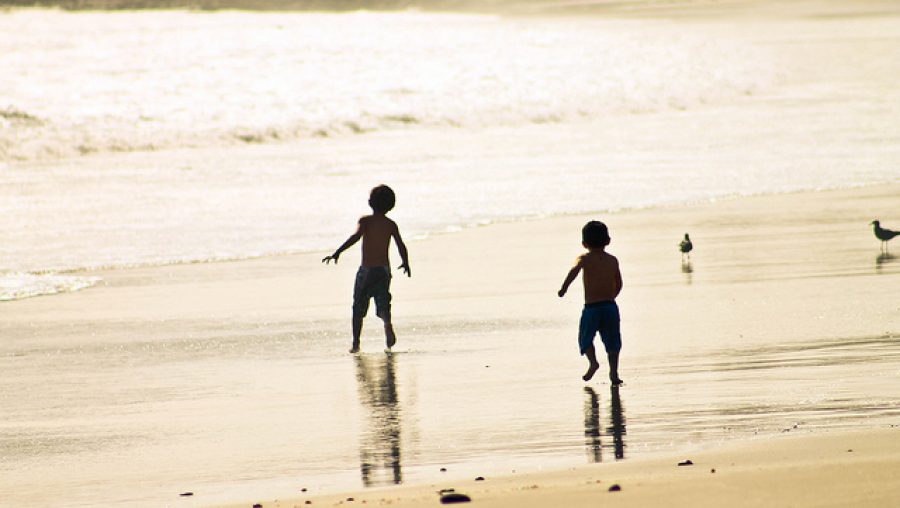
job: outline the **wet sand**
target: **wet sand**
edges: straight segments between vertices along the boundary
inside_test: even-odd
[[[809,434],[815,444],[821,433],[869,429],[860,439],[885,439],[882,431],[900,419],[896,380],[900,367],[900,256],[882,253],[868,223],[878,217],[886,227],[900,223],[900,182],[854,189],[727,199],[709,203],[492,225],[409,242],[413,277],[394,276],[395,326],[400,340],[393,355],[383,354],[383,335],[374,316],[365,321],[362,355],[349,356],[349,297],[359,252],[347,252],[337,267],[321,265],[321,252],[232,262],[99,271],[103,285],[77,293],[5,303],[2,360],[8,381],[2,406],[14,408],[4,423],[7,453],[0,488],[19,506],[118,504],[124,506],[207,506],[298,497],[303,486],[316,495],[400,484],[410,503],[436,503],[429,486],[438,482],[527,474],[562,482],[549,495],[578,504],[587,472],[553,473],[589,463],[612,463],[626,488],[621,499],[650,500],[698,494],[677,475],[697,474],[707,486],[739,499],[752,482],[771,482],[775,493],[792,488],[789,472],[803,485],[819,482],[832,487],[847,464],[873,474],[844,487],[848,495],[866,487],[875,506],[897,487],[877,469],[897,462],[895,448],[872,446],[882,456],[842,452],[857,445],[838,439],[828,444],[836,455],[811,469],[797,467],[819,459],[805,451],[778,463],[737,460],[730,474],[723,460],[702,459],[690,474],[678,470],[659,477],[636,465],[661,455],[660,468],[697,447],[730,450],[731,442],[755,441],[748,453],[765,455],[783,434]],[[587,363],[578,356],[575,335],[580,304],[578,286],[563,300],[555,292],[580,248],[580,225],[593,218],[608,222],[613,240],[609,250],[620,258],[625,286],[619,301],[623,318],[622,389],[612,391],[601,373],[587,385],[579,379]],[[523,492],[517,475],[502,490],[469,491],[502,504],[510,491],[523,503],[547,501],[541,490]],[[798,506],[825,506],[834,498],[828,489],[800,488]],[[689,263],[682,261],[676,245],[686,231],[696,244]],[[726,484],[706,477],[708,467],[722,467]]]
[[[838,507],[855,506],[894,507],[900,497],[900,483],[896,474],[900,461],[900,425],[861,432],[829,433],[822,435],[788,436],[733,444],[714,449],[704,449],[659,458],[582,467],[536,474],[512,475],[498,478],[484,477],[453,482],[444,481],[413,487],[375,490],[260,502],[265,507],[365,505],[411,507],[438,506],[441,498],[451,492],[467,496],[472,501],[461,506],[483,506],[496,508],[562,506],[578,508],[597,506],[637,507],[676,506],[719,507],[791,506],[796,507]],[[228,506],[247,507],[249,503]]]

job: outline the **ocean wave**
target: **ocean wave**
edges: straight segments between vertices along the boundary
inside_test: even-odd
[[[43,160],[113,152],[151,151],[283,142],[307,138],[357,135],[389,130],[440,127],[470,128],[520,126],[607,118],[610,114],[639,114],[655,111],[676,111],[746,96],[769,86],[778,75],[768,52],[734,37],[701,37],[659,23],[651,33],[622,24],[591,20],[513,20],[490,16],[411,13],[287,13],[89,12],[69,13],[37,10],[0,17],[0,33],[33,32],[35,37],[11,37],[0,61],[11,87],[0,106],[0,161]],[[98,38],[83,39],[82,26],[91,25]],[[109,53],[98,59],[99,46]]]
[[[31,297],[77,291],[96,285],[101,279],[97,277],[84,277],[54,274],[45,274],[23,273],[0,273],[0,301],[8,301],[19,300]]]

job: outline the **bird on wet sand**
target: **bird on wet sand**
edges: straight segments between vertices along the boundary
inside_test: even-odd
[[[879,220],[875,220],[869,224],[873,226],[873,231],[875,236],[881,241],[881,246],[883,250],[887,250],[887,242],[892,239],[896,236],[900,235],[900,231],[894,231],[889,229],[881,228]]]
[[[689,233],[685,233],[684,238],[679,244],[679,249],[682,254],[682,260],[687,254],[687,258],[690,259],[690,253],[693,249],[693,245],[688,234]]]

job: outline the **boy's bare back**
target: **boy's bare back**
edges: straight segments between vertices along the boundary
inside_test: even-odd
[[[622,288],[622,280],[617,258],[601,249],[592,249],[578,258],[576,265],[581,267],[584,286],[585,303],[590,303],[615,300]]]
[[[359,219],[359,232],[362,238],[362,256],[361,265],[367,267],[389,266],[388,252],[391,238],[399,238],[399,231],[395,222],[382,214],[372,214]]]

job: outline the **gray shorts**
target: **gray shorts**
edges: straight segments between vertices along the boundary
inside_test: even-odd
[[[391,297],[390,290],[391,275],[389,267],[369,267],[361,266],[358,271],[355,280],[353,299],[353,318],[365,317],[368,311],[370,299],[374,298],[376,306],[376,315],[385,320],[389,320],[391,315]]]

